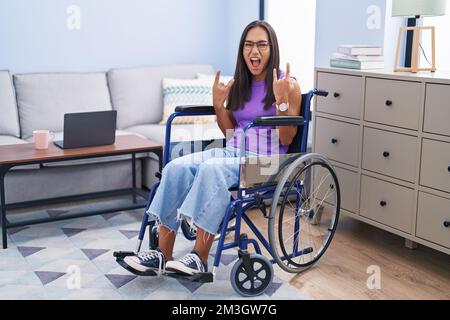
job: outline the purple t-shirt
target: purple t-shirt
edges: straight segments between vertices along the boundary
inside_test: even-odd
[[[245,103],[244,108],[238,110],[233,112],[234,119],[236,120],[237,125],[234,131],[233,137],[227,141],[227,146],[231,146],[239,148],[241,143],[241,136],[243,132],[243,128],[256,117],[261,116],[272,116],[276,115],[276,108],[274,104],[266,110],[264,108],[264,99],[266,95],[266,91],[265,80],[261,81],[253,81],[251,92],[251,99]],[[288,146],[282,146],[279,140],[279,136],[275,126],[266,126],[262,127],[254,127],[248,130],[246,134],[246,150],[263,155],[280,154],[284,154],[287,152]],[[285,77],[285,72],[281,71],[280,78],[281,79]]]

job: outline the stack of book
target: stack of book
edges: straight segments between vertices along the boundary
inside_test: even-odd
[[[334,53],[330,61],[330,66],[333,67],[345,68],[354,69],[364,70],[371,69],[383,69],[385,66],[385,62],[384,57],[382,54],[382,48],[378,46],[360,45],[341,45],[337,48],[337,52]]]

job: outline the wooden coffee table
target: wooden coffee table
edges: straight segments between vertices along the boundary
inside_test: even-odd
[[[141,153],[153,153],[157,155],[159,159],[159,169],[162,170],[162,145],[136,135],[131,134],[129,135],[117,136],[114,144],[110,145],[69,149],[62,149],[50,143],[48,150],[36,150],[33,143],[0,146],[0,186],[1,208],[2,240],[4,249],[7,249],[7,229],[16,227],[60,220],[75,218],[126,210],[141,208],[145,207],[146,201],[139,203],[137,200],[137,196],[147,199],[148,192],[136,187],[136,154]],[[131,154],[132,176],[132,188],[69,196],[44,199],[10,204],[6,204],[5,193],[5,176],[12,167],[33,164],[40,164],[90,158],[95,158]],[[119,195],[131,194],[133,199],[130,205],[94,211],[88,211],[76,214],[30,220],[11,223],[7,220],[6,213],[7,210],[72,201]]]

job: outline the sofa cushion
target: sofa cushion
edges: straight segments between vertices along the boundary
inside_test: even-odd
[[[189,65],[171,65],[126,69],[113,69],[108,72],[108,82],[111,94],[113,108],[118,111],[118,128],[122,129],[137,125],[151,123],[157,124],[161,121],[163,113],[162,84],[162,78],[194,79],[198,72],[211,74],[214,73],[214,68],[210,65],[200,65],[193,64]]]
[[[10,136],[0,135],[0,146],[7,145],[18,144],[22,144],[29,143],[26,141],[13,136]],[[39,164],[31,164],[29,165],[23,165],[14,167],[11,169],[12,171],[16,170],[20,170],[39,169]]]
[[[84,166],[78,166],[50,168],[43,168],[38,170],[28,171],[17,171],[8,173],[5,178],[5,183],[7,187],[5,191],[7,203],[11,203],[65,196],[84,194],[94,192],[98,192],[128,188],[132,187],[132,171],[129,161],[115,161],[115,162],[91,164]],[[137,161],[136,166],[136,182],[138,187],[141,186],[141,180],[142,174],[141,161]],[[32,212],[33,218],[37,214],[39,217],[39,212]],[[49,241],[58,241],[58,238],[53,238]]]
[[[0,131],[0,135],[9,135],[17,137],[20,137],[20,132],[19,121],[16,102],[14,91],[9,72],[0,70]]]
[[[218,126],[216,122],[212,123],[190,124],[177,124],[172,126],[171,133],[171,141],[189,141],[204,140],[223,139],[224,135]],[[127,128],[126,131],[140,134],[151,140],[164,145],[165,134],[166,126],[158,124],[150,124],[146,125],[140,125]]]
[[[54,132],[63,130],[63,121],[65,113],[110,110],[112,109],[105,73],[45,73],[41,74],[22,74],[14,75],[14,84],[16,89],[17,101],[22,132],[22,137],[26,139],[31,137],[33,130],[42,129],[47,129]]]
[[[4,135],[0,135],[0,146],[4,145],[19,144],[23,144],[28,142],[14,136]]]

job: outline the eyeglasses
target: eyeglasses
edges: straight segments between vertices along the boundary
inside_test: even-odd
[[[245,41],[244,44],[243,49],[244,47],[244,51],[251,51],[256,44],[258,51],[263,52],[268,50],[270,46],[269,42],[265,41],[251,42],[253,41]]]

